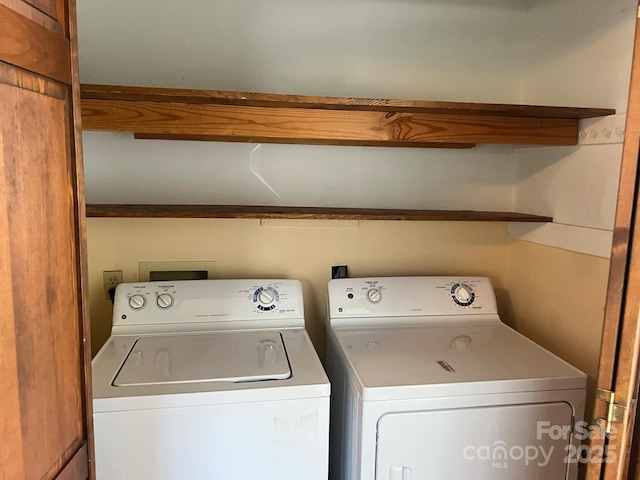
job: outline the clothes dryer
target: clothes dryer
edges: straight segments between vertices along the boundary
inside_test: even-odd
[[[327,364],[333,390],[331,433],[331,478],[338,480],[415,480],[432,478],[442,480],[558,480],[575,479],[579,440],[576,436],[575,421],[583,419],[586,376],[580,371],[504,324],[499,318],[493,289],[488,279],[479,277],[408,277],[404,278],[372,278],[331,280],[328,293],[328,341]]]

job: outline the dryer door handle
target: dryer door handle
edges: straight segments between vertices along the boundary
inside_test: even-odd
[[[412,480],[412,471],[410,467],[407,467],[400,463],[396,463],[391,465],[389,469],[389,480]]]

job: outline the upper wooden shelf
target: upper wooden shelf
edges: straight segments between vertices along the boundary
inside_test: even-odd
[[[506,221],[517,222],[552,222],[552,217],[509,212],[429,210],[404,210],[314,207],[202,205],[131,205],[96,204],[87,206],[87,217],[137,218],[233,218],[256,219],[315,219],[348,220],[394,220],[417,221],[479,221],[502,222]]]
[[[576,145],[578,137],[578,119],[615,114],[613,109],[396,100],[305,96],[219,91],[94,85],[81,85],[83,130],[133,132],[136,138],[274,143],[455,148],[470,148],[478,144]]]

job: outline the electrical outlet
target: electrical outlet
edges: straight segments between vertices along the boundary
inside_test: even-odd
[[[103,271],[103,283],[105,299],[110,299],[109,290],[113,289],[123,282],[123,270],[113,270],[111,271]]]

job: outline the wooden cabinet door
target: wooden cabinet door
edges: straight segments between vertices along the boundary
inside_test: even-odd
[[[85,283],[86,274],[85,230],[82,167],[79,134],[77,59],[74,3],[63,0],[0,0],[0,377],[2,384],[0,395],[0,480],[42,479],[81,480],[92,477],[91,408]]]
[[[601,348],[599,372],[597,382],[598,394],[595,400],[595,415],[593,435],[591,442],[591,460],[587,465],[587,480],[616,480],[626,478],[637,478],[637,466],[634,461],[634,429],[638,391],[638,363],[640,355],[640,172],[638,165],[640,146],[640,29],[637,23],[629,101],[611,261],[605,318]]]

